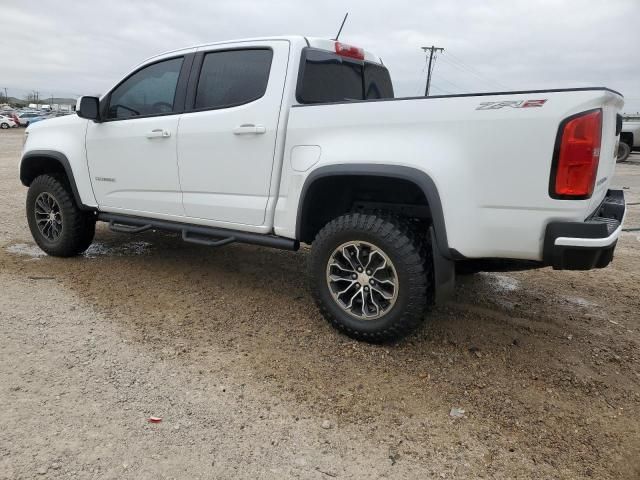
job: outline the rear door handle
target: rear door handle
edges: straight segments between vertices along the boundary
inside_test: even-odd
[[[150,139],[157,138],[167,138],[171,136],[171,132],[168,131],[163,129],[154,129],[146,134],[146,138]]]
[[[266,133],[266,128],[261,125],[247,124],[243,124],[233,129],[233,133],[236,135],[255,134],[262,134]]]

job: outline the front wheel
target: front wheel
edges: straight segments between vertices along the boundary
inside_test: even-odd
[[[1,125],[0,123],[0,128],[4,129],[8,129],[9,128],[9,124],[5,122],[4,121]]]
[[[41,175],[34,179],[29,187],[26,204],[26,211],[30,230],[34,239],[40,248],[51,256],[66,257],[77,255],[85,251],[93,240],[95,232],[95,219],[91,213],[80,210],[76,204],[71,191],[64,177],[56,175]]]
[[[323,315],[334,327],[353,338],[377,343],[398,339],[408,334],[421,323],[427,306],[433,299],[432,276],[432,260],[429,246],[423,236],[408,222],[398,218],[375,214],[354,213],[341,216],[328,223],[315,238],[309,260],[309,273],[312,292]]]

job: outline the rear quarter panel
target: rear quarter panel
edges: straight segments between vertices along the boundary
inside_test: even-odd
[[[582,221],[591,211],[591,205],[601,200],[609,183],[608,179],[600,183],[592,199],[580,201],[553,200],[548,193],[554,145],[560,122],[570,115],[595,108],[604,108],[603,138],[599,177],[611,178],[614,164],[613,151],[615,144],[615,115],[622,106],[621,97],[606,90],[589,90],[476,96],[416,98],[292,107],[289,117],[284,163],[275,218],[276,234],[295,237],[297,206],[305,179],[314,169],[327,165],[349,163],[374,163],[412,167],[429,175],[437,186],[443,208],[449,246],[469,258],[496,257],[541,260],[544,227],[548,222],[557,220]],[[318,146],[321,153],[317,162],[303,172],[292,169],[291,157],[294,147],[302,145]],[[543,107],[478,109],[482,102],[546,99]]]

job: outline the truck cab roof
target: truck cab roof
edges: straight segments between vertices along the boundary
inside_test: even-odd
[[[380,57],[358,46],[354,46],[340,42],[336,42],[336,40],[317,37],[308,37],[297,35],[285,35],[279,36],[248,38],[243,39],[227,40],[196,45],[168,51],[149,57],[138,65],[146,64],[150,61],[182,53],[187,53],[202,49],[229,44],[248,43],[248,44],[267,41],[289,41],[292,45],[297,46],[300,50],[305,47],[310,47],[316,49],[332,52],[336,52],[336,43],[342,46],[356,48],[362,52],[365,61],[380,64],[384,63]]]

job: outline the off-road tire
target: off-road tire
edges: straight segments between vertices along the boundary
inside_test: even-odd
[[[355,339],[375,343],[381,343],[396,340],[405,336],[422,324],[426,308],[433,303],[433,262],[428,235],[421,235],[417,224],[393,216],[377,213],[349,213],[336,218],[323,227],[314,240],[308,262],[308,273],[312,294],[322,314],[329,323],[343,333]],[[380,249],[389,257],[396,271],[399,283],[397,297],[393,306],[378,319],[358,319],[343,309],[334,298],[327,281],[327,266],[335,249],[345,242],[360,241],[372,244]]]
[[[59,257],[69,257],[77,255],[85,251],[93,241],[95,230],[95,219],[92,213],[82,211],[77,205],[65,176],[56,174],[45,174],[35,178],[29,187],[26,203],[26,210],[28,222],[33,238],[41,249],[49,255]],[[40,231],[37,225],[35,212],[36,208],[36,200],[41,193],[46,193],[53,197],[59,206],[62,218],[62,229],[57,239],[51,240]]]

